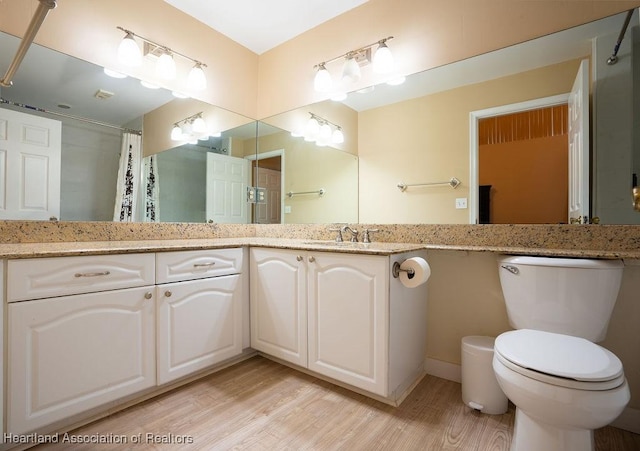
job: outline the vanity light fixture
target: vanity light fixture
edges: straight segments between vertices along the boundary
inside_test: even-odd
[[[313,67],[317,69],[314,81],[314,89],[319,92],[330,92],[333,85],[331,75],[325,65],[341,59],[345,59],[341,78],[344,84],[352,83],[357,83],[361,77],[361,67],[373,61],[373,69],[375,73],[387,74],[393,72],[394,68],[394,60],[391,52],[387,45],[387,41],[393,39],[393,35],[349,52],[339,56],[320,63]],[[378,46],[374,53],[373,46]]]
[[[171,131],[171,140],[178,141],[197,142],[198,139],[204,139],[209,138],[210,134],[207,128],[207,125],[202,116],[203,112],[199,112],[173,124]]]
[[[206,89],[206,76],[203,69],[206,64],[139,35],[118,25],[117,29],[126,33],[118,48],[118,60],[123,64],[131,66],[138,66],[142,64],[142,53],[135,39],[137,38],[144,42],[150,48],[148,53],[157,57],[156,66],[156,75],[161,78],[167,80],[175,79],[177,75],[177,71],[174,56],[179,56],[192,62],[194,65],[187,77],[187,87],[191,90],[198,91]]]
[[[291,137],[304,137],[304,140],[308,142],[314,142],[319,146],[326,146],[330,144],[340,144],[344,142],[344,135],[340,126],[332,122],[313,113],[309,112],[310,117],[303,131],[296,129],[291,132]]]
[[[107,75],[113,78],[117,78],[122,79],[127,78],[127,75],[117,71],[109,69],[105,67],[104,69],[103,67],[103,72]]]

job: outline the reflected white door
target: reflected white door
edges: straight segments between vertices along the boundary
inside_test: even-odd
[[[580,65],[569,99],[569,198],[568,202],[569,208],[568,214],[569,222],[578,224],[588,222],[589,216],[589,96],[589,60],[583,60]]]
[[[206,200],[206,219],[215,223],[248,223],[248,204],[246,200],[246,190],[249,183],[250,167],[250,162],[245,159],[208,152],[207,157]]]
[[[0,219],[48,220],[53,217],[60,219],[61,131],[61,122],[11,110],[0,108]]]

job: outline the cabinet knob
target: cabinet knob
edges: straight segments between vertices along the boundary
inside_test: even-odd
[[[152,296],[152,292],[146,292],[144,296],[147,300],[151,299],[153,295]]]
[[[315,257],[311,256],[308,258],[308,261],[312,263],[315,262]]]
[[[172,292],[168,290],[167,291],[166,290],[164,294],[165,296],[166,297],[170,297],[172,296]]]
[[[300,255],[299,254],[296,258],[297,261],[299,262],[303,260],[303,257]]]

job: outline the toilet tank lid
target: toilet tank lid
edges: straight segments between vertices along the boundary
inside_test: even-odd
[[[613,259],[609,260],[603,259],[564,258],[531,256],[507,256],[499,259],[500,264],[525,265],[533,266],[577,268],[594,269],[619,269],[624,267],[623,261],[619,259]]]
[[[623,365],[616,355],[604,348],[583,338],[548,332],[526,329],[520,329],[503,333],[496,338],[494,350],[508,360],[518,366],[554,376],[572,379],[580,381],[607,381],[618,377],[623,374]]]

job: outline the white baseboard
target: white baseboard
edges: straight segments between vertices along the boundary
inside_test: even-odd
[[[428,374],[445,379],[460,383],[461,381],[461,365],[451,363],[429,358],[425,359],[425,370]]]
[[[611,426],[638,434],[640,434],[640,409],[638,409],[627,407],[618,418],[611,423]]]

